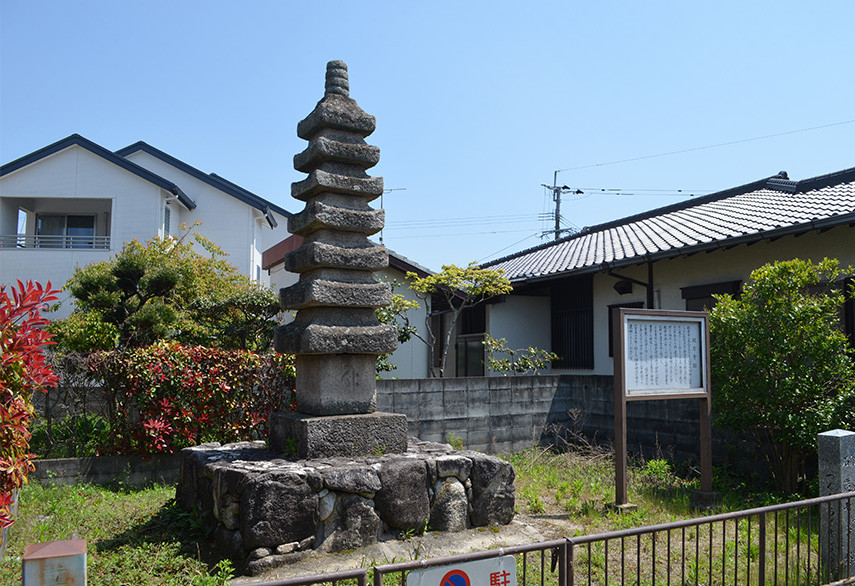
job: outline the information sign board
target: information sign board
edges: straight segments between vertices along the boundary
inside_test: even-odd
[[[626,313],[621,316],[623,323],[624,389],[627,397],[666,394],[690,394],[705,393],[707,387],[705,379],[706,359],[705,316],[643,315]]]
[[[513,555],[499,557],[415,570],[411,571],[406,578],[406,586],[516,586],[516,561]]]
[[[614,308],[612,337],[616,341],[614,369],[615,421],[615,505],[620,508],[633,507],[627,501],[626,472],[627,448],[626,444],[627,402],[632,401],[671,399],[699,399],[699,436],[701,479],[701,491],[711,492],[711,430],[709,340],[709,318],[706,312],[620,308]]]

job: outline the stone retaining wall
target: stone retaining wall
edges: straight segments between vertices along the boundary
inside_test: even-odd
[[[255,574],[302,556],[309,550],[338,551],[361,547],[408,532],[435,531],[459,531],[472,527],[507,524],[513,519],[515,498],[513,466],[497,457],[470,451],[454,451],[449,445],[411,440],[406,452],[399,454],[297,460],[269,452],[262,442],[231,444],[206,444],[182,450],[181,475],[175,498],[182,508],[199,516],[212,530],[219,552]]]

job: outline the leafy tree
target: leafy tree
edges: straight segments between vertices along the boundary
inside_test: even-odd
[[[191,227],[182,226],[184,233],[180,238],[155,238],[143,245],[135,240],[125,244],[121,252],[111,259],[77,269],[65,286],[76,300],[73,315],[52,325],[52,330],[64,348],[78,351],[145,346],[162,339],[174,339],[187,343],[263,351],[269,347],[278,306],[274,293],[256,285],[225,260],[225,253],[209,240],[194,232]],[[194,242],[205,250],[206,255],[195,251]]]
[[[420,278],[414,273],[408,271],[407,276],[411,280],[409,287],[420,298],[425,301],[426,323],[429,339],[423,341],[428,345],[429,355],[430,375],[434,378],[437,374],[434,369],[434,346],[436,335],[431,328],[429,300],[435,295],[444,299],[452,314],[442,354],[439,377],[445,372],[448,355],[455,327],[463,311],[491,297],[511,292],[512,286],[501,270],[481,269],[473,261],[465,269],[452,265],[444,265],[441,272]]]
[[[392,299],[389,305],[375,309],[379,323],[395,325],[397,332],[397,337],[399,344],[407,343],[414,335],[418,338],[417,329],[410,324],[407,312],[411,309],[418,307],[418,303],[407,299],[401,294],[394,292],[400,284],[393,280],[389,283],[392,291]],[[390,354],[381,354],[377,356],[376,367],[376,372],[389,372],[397,368],[390,360]]]
[[[46,361],[43,350],[46,345],[51,344],[50,335],[44,328],[48,321],[39,314],[46,304],[57,299],[50,283],[44,288],[40,284],[29,282],[25,285],[18,280],[17,288],[12,287],[10,297],[5,286],[0,286],[0,529],[12,524],[11,508],[14,501],[13,493],[27,483],[28,473],[34,469],[29,451],[30,423],[34,413],[32,398],[34,392],[43,391],[56,384],[57,378]]]
[[[514,375],[525,374],[538,374],[539,370],[547,367],[551,362],[560,358],[557,354],[531,346],[519,349],[510,349],[506,338],[494,338],[488,334],[485,335],[484,345],[487,350],[487,365],[490,370],[505,374],[510,373]],[[497,357],[503,354],[505,357]]]
[[[838,284],[844,275],[836,260],[825,259],[817,264],[796,259],[766,265],[752,272],[740,299],[720,295],[710,317],[713,408],[721,424],[739,432],[747,432],[759,447],[780,490],[794,493],[798,488],[807,454],[816,450],[818,433],[855,423],[855,369],[845,334],[839,328],[839,311],[845,295]]]

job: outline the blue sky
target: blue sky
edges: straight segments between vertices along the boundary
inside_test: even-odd
[[[290,198],[290,183],[303,177],[293,169],[292,157],[306,146],[294,129],[322,96],[325,63],[340,58],[349,65],[352,98],[377,119],[377,130],[367,141],[381,148],[381,163],[369,172],[385,179],[387,222],[383,240],[389,247],[430,268],[495,258],[541,243],[538,233],[551,227],[537,218],[552,209],[542,184],[557,181],[585,192],[561,203],[565,226],[583,227],[679,201],[673,190],[700,193],[732,187],[786,170],[794,180],[855,166],[855,3],[845,0],[825,2],[431,2],[160,1],[132,2],[1,0],[0,5],[0,162],[6,163],[75,132],[114,150],[141,139],[207,172],[215,172],[294,212],[303,205]],[[622,189],[622,195],[596,193],[602,189]]]

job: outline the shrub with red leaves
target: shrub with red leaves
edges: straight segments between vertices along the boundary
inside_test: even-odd
[[[266,439],[269,412],[293,410],[292,395],[295,375],[292,356],[277,354],[259,354],[247,351],[184,345],[174,342],[161,341],[146,347],[95,353],[87,359],[90,373],[104,382],[112,408],[110,425],[113,445],[104,447],[104,453],[145,454],[174,451],[183,447],[214,441],[222,443]]]
[[[33,455],[29,453],[30,423],[34,413],[32,402],[33,392],[45,390],[56,385],[58,379],[47,363],[41,348],[52,343],[45,327],[49,322],[39,314],[47,303],[56,300],[57,289],[52,291],[50,281],[45,288],[39,283],[28,282],[24,284],[18,281],[17,286],[11,288],[11,298],[4,286],[0,286],[0,527],[6,527],[12,524],[11,509],[14,491],[27,483],[27,476],[34,468],[32,461]]]

